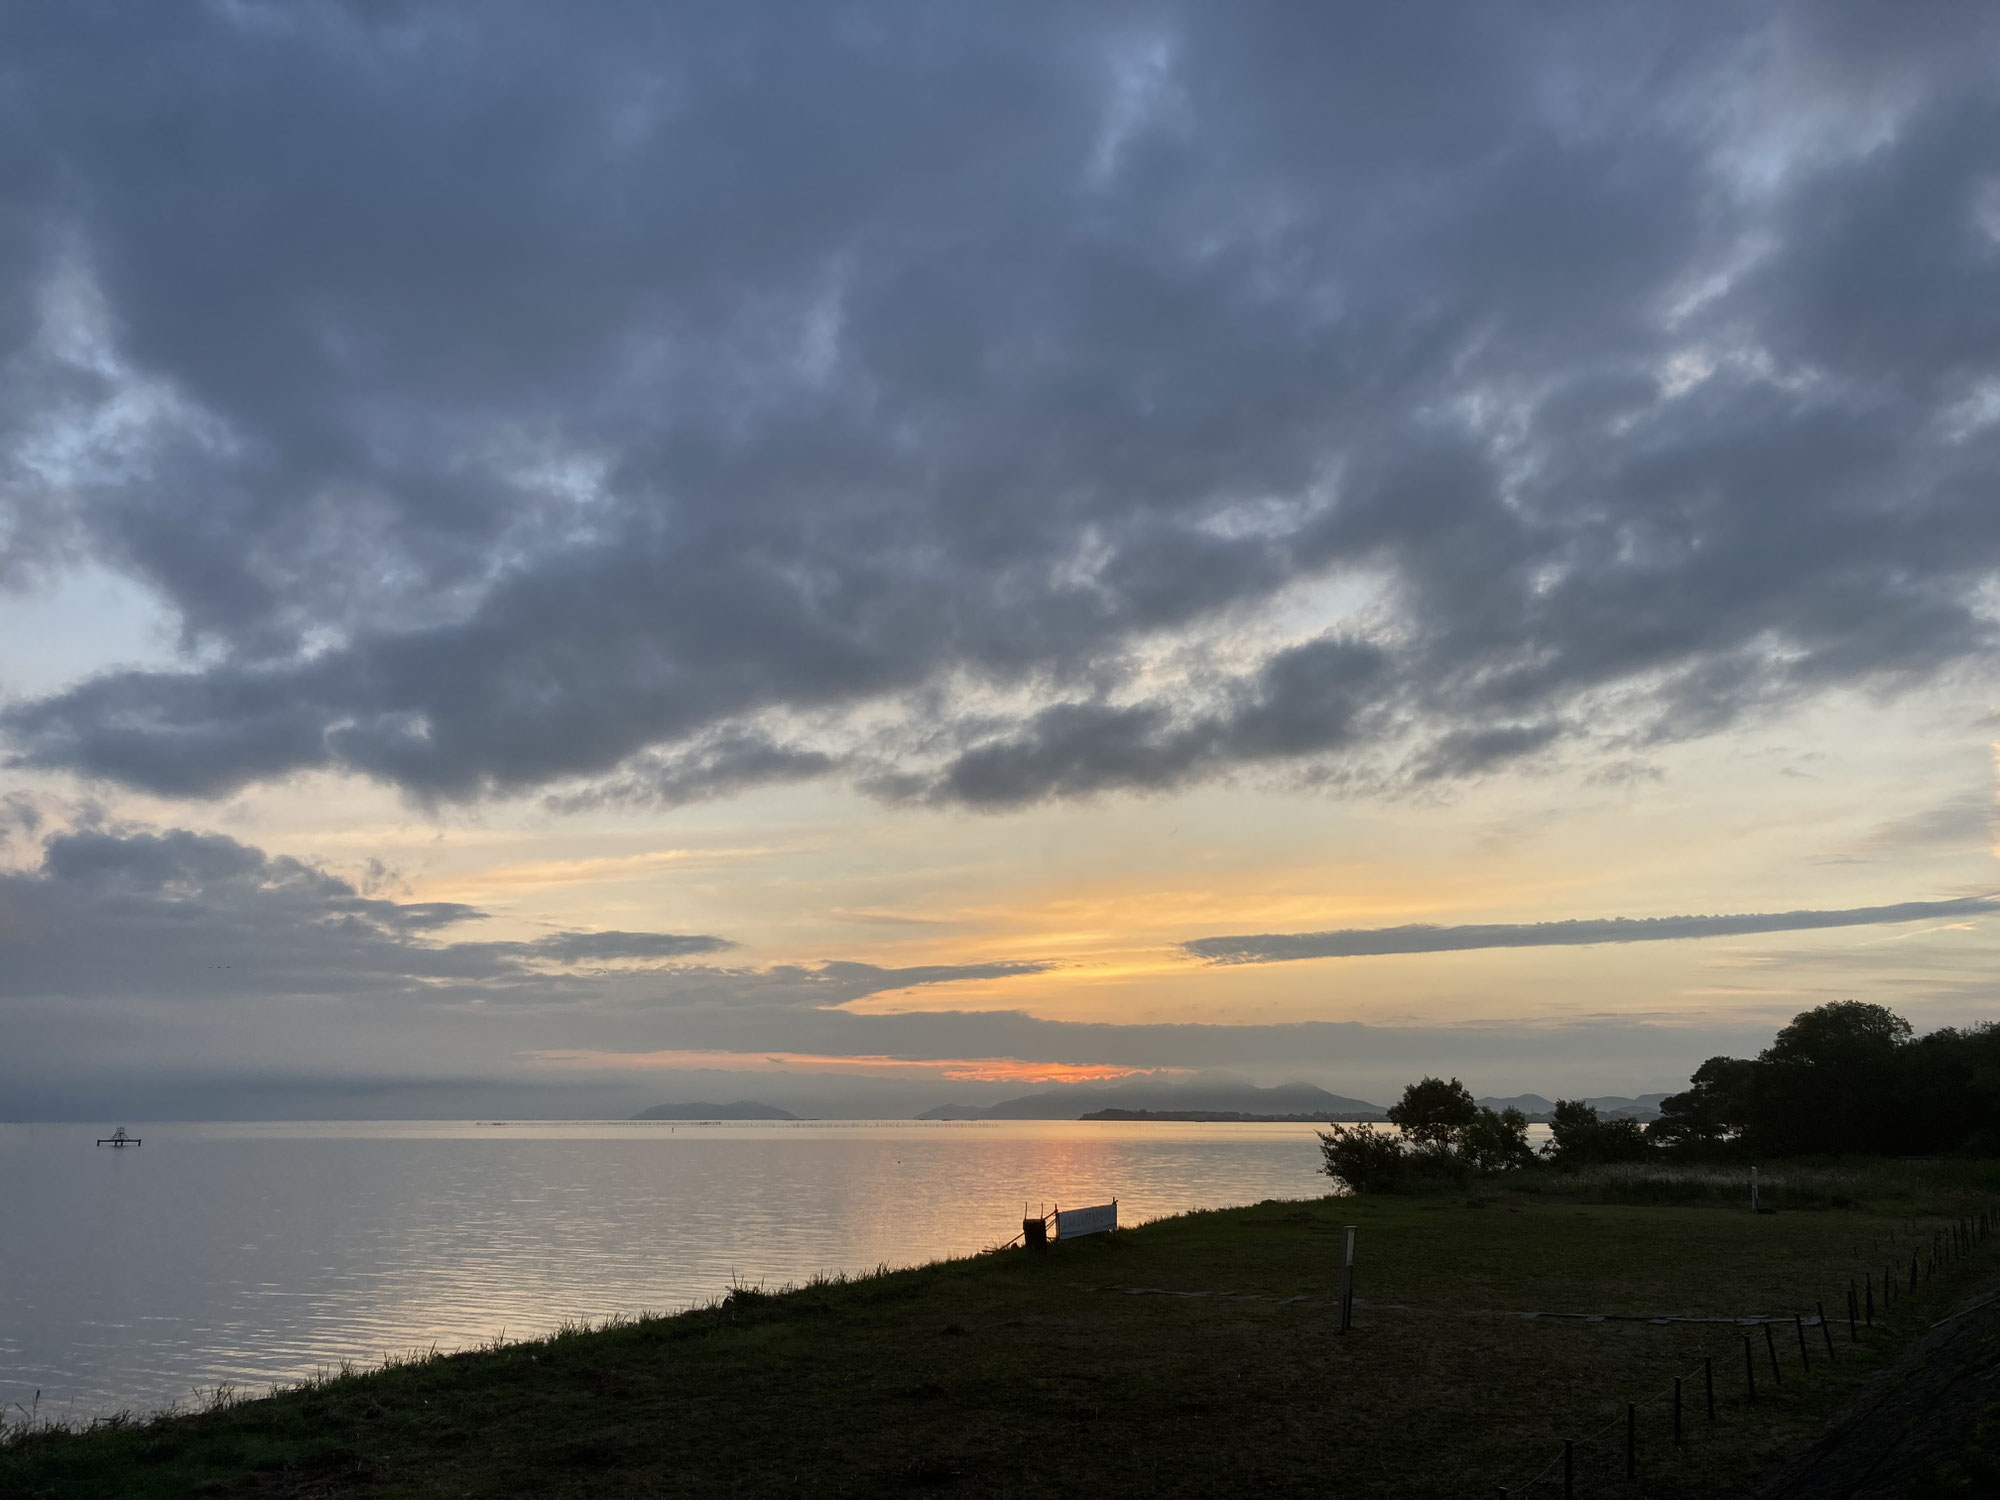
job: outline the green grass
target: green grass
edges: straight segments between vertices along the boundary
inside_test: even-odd
[[[1893,1258],[1907,1269],[1913,1215],[1922,1233],[2000,1188],[1992,1172],[1891,1165],[1845,1169],[1844,1206],[1753,1216],[1733,1202],[1610,1202],[1641,1179],[1606,1172],[1428,1197],[1277,1203],[1189,1216],[1033,1253],[1017,1250],[772,1295],[739,1293],[717,1308],[334,1377],[277,1396],[158,1421],[14,1434],[0,1449],[0,1496],[1054,1495],[1101,1487],[1164,1495],[1489,1495],[1540,1470],[1568,1438],[1613,1429],[1579,1454],[1579,1494],[1729,1495],[1809,1439],[1866,1375],[2000,1264],[2000,1237],[1927,1282],[1854,1345],[1841,1321],[1830,1368],[1816,1331],[1807,1376],[1789,1324],[1778,1343],[1785,1384],[1774,1388],[1758,1337],[1759,1403],[1745,1405],[1740,1327],[1520,1318],[1525,1311],[1732,1316],[1842,1310],[1847,1282]],[[1715,1357],[1719,1419],[1703,1416],[1698,1378],[1687,1385],[1687,1446],[1673,1450],[1663,1396],[1675,1374],[1698,1372],[1704,1353]],[[1358,1327],[1338,1335],[1333,1294],[1340,1225],[1360,1226]],[[1640,1483],[1622,1480],[1624,1402],[1640,1399]],[[1238,1300],[1129,1294],[1128,1287],[1238,1294]]]

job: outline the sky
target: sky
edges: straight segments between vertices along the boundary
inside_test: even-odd
[[[2000,1018],[2000,654],[2000,13],[1980,4],[912,4],[73,3],[0,11],[0,1117],[607,1114],[720,1094],[829,1114],[901,1114],[1067,1085],[1304,1081],[1379,1102],[1422,1073],[1458,1074],[1478,1094],[1663,1092],[1713,1053],[1751,1054],[1796,1011],[1837,998],[1888,1003],[1924,1029]]]

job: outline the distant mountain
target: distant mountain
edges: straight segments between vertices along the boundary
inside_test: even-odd
[[[1238,1123],[1319,1123],[1327,1119],[1324,1113],[1278,1115],[1223,1111],[1163,1111],[1108,1108],[1079,1116],[1082,1121]]]
[[[632,1117],[636,1120],[794,1120],[800,1118],[785,1109],[754,1101],[738,1101],[730,1104],[717,1104],[702,1102],[660,1105],[647,1109]]]
[[[1580,1101],[1593,1107],[1605,1118],[1629,1117],[1645,1120],[1658,1118],[1660,1102],[1669,1096],[1661,1092],[1633,1097],[1621,1096],[1589,1096]],[[1477,1100],[1478,1104],[1498,1111],[1510,1107],[1518,1109],[1532,1121],[1545,1122],[1554,1112],[1555,1102],[1536,1094],[1526,1094],[1509,1098],[1484,1097]]]
[[[942,1105],[917,1117],[938,1120],[1013,1119],[1077,1119],[1102,1110],[1139,1111],[1177,1115],[1206,1114],[1273,1116],[1307,1116],[1317,1120],[1381,1118],[1383,1106],[1334,1094],[1305,1082],[1263,1088],[1242,1082],[1195,1082],[1176,1086],[1144,1082],[1109,1088],[1101,1086],[1072,1086],[1004,1101],[989,1107]]]

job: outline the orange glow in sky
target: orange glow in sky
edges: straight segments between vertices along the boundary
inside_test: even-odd
[[[1005,1058],[959,1059],[913,1059],[882,1056],[840,1056],[785,1052],[737,1052],[694,1050],[669,1050],[633,1053],[589,1050],[542,1050],[527,1055],[540,1062],[590,1069],[701,1070],[736,1072],[847,1072],[867,1074],[913,1074],[967,1082],[1064,1084],[1113,1081],[1139,1076],[1185,1075],[1187,1068],[1154,1069],[1108,1064],[1073,1064]]]

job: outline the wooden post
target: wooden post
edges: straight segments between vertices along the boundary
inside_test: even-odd
[[[1815,1304],[1826,1348],[1829,1364],[1835,1361],[1835,1353],[1829,1325],[1824,1312],[1823,1301]]]
[[[1682,1390],[1683,1378],[1676,1375],[1673,1386],[1673,1441],[1676,1447],[1683,1446],[1683,1407]]]
[[[1715,1406],[1713,1357],[1704,1355],[1704,1377],[1707,1418],[1712,1421],[1715,1419]]]
[[[1636,1403],[1628,1401],[1627,1406],[1626,1441],[1626,1477],[1628,1481],[1636,1479]]]
[[[1775,1351],[1775,1337],[1770,1323],[1767,1319],[1762,1325],[1767,1347],[1767,1353],[1775,1387],[1782,1387],[1782,1375]]]
[[[1342,1246],[1342,1261],[1340,1275],[1338,1332],[1344,1334],[1351,1330],[1352,1322],[1353,1288],[1357,1230],[1358,1226],[1349,1225],[1343,1227]]]
[[[1795,1314],[1795,1328],[1801,1356],[1802,1370],[1809,1373],[1810,1365],[1807,1340],[1803,1330],[1803,1323],[1801,1315]]]
[[[1750,1169],[1750,1204],[1753,1215],[1759,1211],[1759,1190],[1758,1169],[1754,1165]]]
[[[1755,1404],[1756,1396],[1754,1358],[1751,1336],[1746,1333],[1743,1338],[1743,1349],[1746,1371],[1747,1400],[1751,1404]]]

